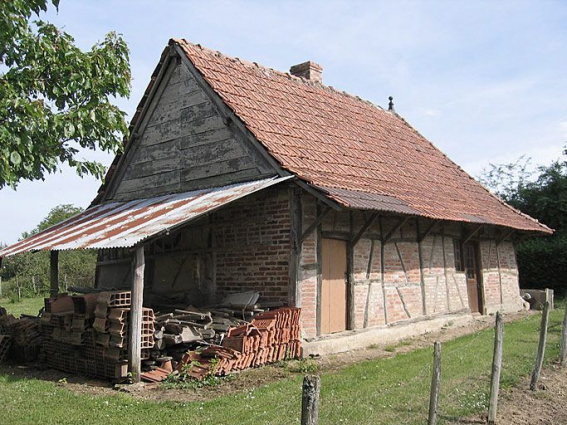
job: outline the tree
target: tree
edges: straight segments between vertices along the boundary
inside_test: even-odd
[[[104,167],[100,163],[79,158],[81,148],[117,152],[127,131],[125,113],[109,102],[112,97],[127,97],[130,93],[130,82],[129,51],[123,38],[112,32],[85,53],[75,46],[73,37],[49,23],[32,19],[48,8],[50,2],[57,9],[60,0],[10,0],[0,2],[0,103],[0,188],[8,185],[15,188],[22,179],[31,180],[44,179],[45,174],[57,171],[63,163],[71,166],[80,175],[91,174],[101,179],[104,175]]]
[[[518,267],[520,278],[520,285],[525,288],[552,288],[562,293],[566,292],[567,286],[567,162],[564,158],[560,158],[548,166],[539,166],[534,173],[527,171],[527,165],[530,161],[521,157],[517,162],[506,164],[490,164],[489,168],[484,170],[479,180],[491,189],[504,200],[521,211],[539,220],[555,230],[554,234],[549,237],[533,237],[524,240],[516,245]]]
[[[30,252],[16,255],[5,259],[0,274],[8,287],[14,287],[16,282],[23,290],[24,295],[34,295],[42,291],[47,293],[49,288],[50,270],[49,252],[42,251],[35,253]],[[59,257],[61,281],[64,285],[84,287],[92,287],[94,283],[97,252],[93,250],[79,250],[75,251],[62,251]],[[81,208],[68,204],[63,204],[53,208],[43,220],[33,229],[28,232],[23,232],[21,240],[34,235],[62,221],[83,211]]]

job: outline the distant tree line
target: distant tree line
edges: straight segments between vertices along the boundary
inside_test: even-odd
[[[491,164],[484,170],[479,180],[512,206],[544,223],[555,231],[552,236],[545,237],[537,236],[522,240],[516,247],[521,288],[552,288],[562,294],[567,293],[567,148],[562,156],[547,166],[538,166],[535,171],[529,171],[529,158],[522,157],[514,163],[502,164]]]
[[[15,299],[20,297],[43,296],[49,296],[50,280],[50,252],[42,252],[18,254],[4,259],[0,273],[2,280],[2,297],[8,297]],[[60,291],[65,291],[68,286],[93,287],[95,279],[96,251],[92,250],[79,250],[75,251],[62,251],[59,256]],[[82,211],[82,209],[69,204],[64,204],[53,208],[45,218],[33,229],[22,234],[21,239],[34,235]]]

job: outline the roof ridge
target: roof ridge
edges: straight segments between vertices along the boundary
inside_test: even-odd
[[[325,90],[331,93],[343,96],[348,98],[368,105],[377,109],[382,112],[393,113],[389,111],[381,106],[361,97],[336,88],[332,86],[323,84],[322,82],[314,81],[301,77],[294,76],[288,72],[281,71],[270,67],[265,66],[256,62],[252,62],[233,56],[227,55],[217,50],[210,49],[198,43],[193,43],[183,38],[172,38],[169,43],[174,42],[180,44],[184,44],[198,48],[203,51],[216,56],[237,62],[247,67],[255,69],[268,71],[300,84]]]
[[[528,215],[510,205],[503,200],[491,191],[480,182],[471,175],[464,170],[460,165],[455,162],[450,158],[442,151],[435,146],[434,143],[424,136],[416,129],[403,117],[396,113],[394,113],[406,126],[424,140],[435,148],[465,176],[474,183],[478,184],[481,188],[485,190],[488,194],[497,200],[502,204],[521,216],[522,216],[531,220],[539,225],[544,227],[550,230],[554,230],[549,227],[535,218]]]

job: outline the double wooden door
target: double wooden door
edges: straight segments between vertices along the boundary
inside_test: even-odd
[[[467,289],[469,304],[469,306],[472,312],[482,312],[482,303],[480,283],[480,271],[478,259],[478,245],[474,242],[467,242],[463,247],[463,253],[467,285]]]
[[[346,281],[347,265],[346,242],[341,240],[329,239],[322,239],[322,269],[320,321],[321,325],[321,333],[324,334],[339,332],[346,330],[347,316],[347,285]]]

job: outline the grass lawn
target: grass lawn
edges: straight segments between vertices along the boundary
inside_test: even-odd
[[[302,375],[295,375],[258,388],[250,388],[234,395],[222,396],[209,401],[184,403],[144,401],[118,392],[112,397],[86,395],[72,392],[52,382],[15,378],[8,374],[0,375],[0,422],[8,424],[153,424],[157,423],[180,424],[300,424]],[[320,424],[423,424],[427,421],[428,398],[431,375],[432,349],[422,349],[390,358],[365,361],[322,376]],[[493,348],[493,331],[489,329],[444,343],[442,349],[442,386],[440,404],[442,419],[469,415],[487,409],[490,367]],[[508,388],[530,373],[535,355],[540,314],[505,325],[503,373],[503,389]],[[546,358],[550,359],[558,356],[560,328],[563,310],[555,310],[551,315]]]
[[[38,297],[36,298],[22,298],[20,302],[15,302],[8,298],[0,298],[0,306],[6,308],[7,312],[17,317],[21,314],[25,314],[37,316],[39,311],[44,305],[44,297]]]

